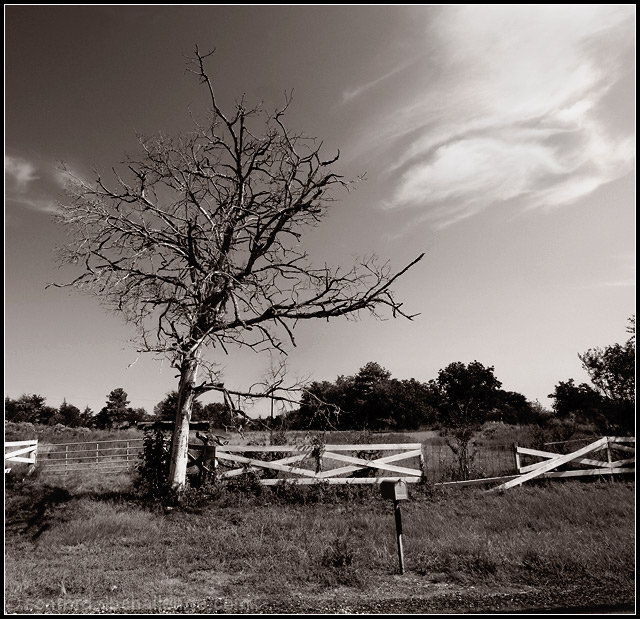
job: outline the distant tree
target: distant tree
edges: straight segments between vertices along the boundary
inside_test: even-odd
[[[393,379],[390,372],[375,362],[369,362],[354,376],[339,376],[335,382],[325,381],[311,383],[304,394],[298,411],[287,414],[286,419],[288,427],[300,429],[330,429],[353,430],[416,429],[426,423],[435,422],[436,413],[433,403],[433,395],[430,386],[414,379],[404,380]]]
[[[459,467],[459,476],[465,480],[469,478],[472,455],[469,448],[474,434],[486,420],[489,413],[494,408],[501,383],[494,375],[494,366],[486,367],[476,360],[466,365],[461,362],[455,362],[440,370],[436,382],[439,393],[439,405],[440,419],[445,431],[453,437],[454,442],[449,441],[449,446],[457,456]]]
[[[603,397],[607,414],[612,425],[618,427],[625,432],[633,430],[635,423],[635,315],[629,319],[627,330],[632,336],[623,344],[615,344],[601,348],[592,348],[579,356],[583,367],[588,374],[593,385]]]
[[[107,404],[100,410],[95,419],[96,427],[103,429],[113,428],[121,425],[127,423],[130,413],[128,397],[127,393],[121,388],[116,388],[109,393],[107,397]]]
[[[314,381],[308,385],[302,395],[298,411],[288,414],[286,420],[289,428],[318,430],[339,429],[345,429],[349,428],[350,411],[347,402],[348,395],[354,378],[339,376],[335,383],[328,381]]]
[[[579,417],[584,422],[594,421],[602,415],[605,404],[603,395],[586,383],[576,385],[573,378],[566,381],[559,381],[554,390],[548,397],[553,400],[552,406],[557,418],[566,418],[572,415]]]
[[[90,427],[94,425],[95,418],[95,414],[89,406],[86,406],[84,410],[83,410],[81,414],[82,418],[82,422],[81,426]]]
[[[233,428],[236,423],[234,414],[227,405],[219,402],[207,403],[202,407],[202,411],[199,414],[199,419],[203,421],[209,421],[215,428],[222,429]]]
[[[433,395],[429,385],[413,379],[401,380],[394,379],[390,380],[387,387],[389,407],[385,424],[386,429],[409,430],[416,430],[425,425],[435,424],[437,417],[437,410],[433,404]]]
[[[40,395],[34,394],[23,394],[16,400],[6,397],[5,400],[5,420],[16,422],[27,422],[47,425],[54,420],[57,410],[45,404],[46,398]]]
[[[166,394],[165,398],[154,406],[154,417],[159,420],[170,421],[175,421],[176,415],[178,408],[179,393],[174,390]],[[199,420],[203,407],[200,401],[196,400],[193,405],[192,416],[193,421]]]
[[[172,443],[171,469],[168,484],[178,491],[185,486],[190,422],[194,400],[212,390],[235,395],[275,397],[273,385],[256,391],[229,388],[221,382],[219,368],[204,358],[207,347],[222,355],[232,346],[283,352],[287,344],[295,345],[293,331],[301,321],[352,316],[366,310],[411,318],[392,294],[391,285],[424,256],[395,272],[373,257],[346,269],[312,265],[301,243],[302,232],[318,224],[335,198],[335,192],[349,185],[332,167],[339,156],[322,157],[320,144],[286,128],[284,116],[289,103],[270,115],[239,100],[231,111],[224,110],[205,65],[208,57],[196,48],[191,69],[204,88],[210,109],[205,124],[195,123],[193,132],[174,139],[168,137],[140,138],[140,156],[129,161],[109,178],[98,177],[94,183],[70,179],[67,199],[60,206],[59,220],[71,234],[62,261],[80,267],[82,272],[66,284],[97,295],[105,305],[121,313],[139,332],[139,351],[165,356],[179,373],[177,414]]]
[[[145,410],[147,409],[140,407],[142,408],[130,408],[126,420],[130,426],[135,426],[138,422],[150,421],[154,418]]]
[[[487,420],[492,421],[497,421],[509,424],[524,424],[537,423],[538,419],[537,411],[527,399],[524,395],[517,392],[498,389],[495,394],[494,408],[487,414]]]
[[[79,427],[83,425],[83,416],[79,408],[67,402],[65,398],[60,406],[55,417],[56,423],[60,423],[68,427]]]

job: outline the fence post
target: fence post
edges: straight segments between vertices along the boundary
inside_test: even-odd
[[[612,460],[611,447],[611,443],[609,439],[609,437],[607,437],[607,442],[606,451],[607,461],[609,464],[609,468],[611,465]],[[614,475],[610,473],[609,478],[610,482],[614,482]]]
[[[68,459],[69,445],[66,445],[65,448],[65,478],[68,474],[68,468],[69,464],[68,463]]]
[[[96,468],[99,468],[99,443],[96,443]]]
[[[423,480],[426,481],[427,477],[426,466],[424,455],[424,443],[421,447],[419,459],[420,467],[422,475]]]
[[[129,448],[130,444],[128,440],[126,443],[126,456],[127,470],[129,467]]]
[[[516,471],[519,475],[521,471],[520,458],[518,450],[518,443],[514,441],[513,446],[513,451]]]

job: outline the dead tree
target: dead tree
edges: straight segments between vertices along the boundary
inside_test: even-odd
[[[203,356],[204,348],[227,354],[230,347],[240,346],[284,352],[287,344],[295,345],[293,330],[300,320],[326,319],[382,309],[409,318],[391,293],[391,285],[423,256],[397,272],[373,258],[346,269],[313,266],[299,243],[304,229],[317,224],[335,199],[334,191],[348,186],[344,179],[331,170],[339,155],[324,160],[316,141],[288,131],[283,118],[290,101],[272,115],[258,107],[247,109],[243,97],[229,115],[221,108],[205,64],[209,55],[196,50],[191,69],[206,90],[211,114],[205,123],[195,122],[193,132],[176,138],[139,136],[140,155],[125,162],[107,178],[98,174],[94,183],[72,178],[58,218],[70,233],[60,260],[80,268],[80,275],[64,284],[97,295],[108,308],[117,310],[137,328],[139,350],[168,358],[179,374],[177,414],[173,439],[169,482],[174,489],[182,489],[186,477],[189,424],[194,399],[211,390],[277,398],[275,388],[265,388],[262,393],[226,390],[216,370]]]

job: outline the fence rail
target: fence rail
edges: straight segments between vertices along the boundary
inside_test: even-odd
[[[54,474],[67,474],[72,472],[98,470],[102,473],[119,473],[133,468],[137,465],[139,456],[143,443],[143,439],[122,439],[116,440],[87,442],[79,443],[60,443],[47,446],[41,453],[40,466],[42,472]]]
[[[11,468],[6,466],[8,462],[26,463],[30,464],[32,468],[36,466],[37,460],[38,439],[34,440],[5,442],[5,449],[12,449],[14,450],[7,453],[5,450],[4,462],[5,460],[5,473],[11,472]]]
[[[521,484],[534,478],[556,478],[586,476],[597,476],[635,473],[635,437],[603,437],[569,454],[561,454],[537,449],[525,448],[514,444],[515,465],[518,475],[514,478],[498,486],[493,490],[504,490]],[[542,460],[526,465],[522,464],[522,456],[542,458]],[[600,459],[592,457],[584,457],[591,454],[600,454]],[[625,455],[633,452],[631,458]],[[625,457],[617,455],[620,451]]]
[[[379,483],[386,480],[400,480],[412,483],[418,482],[423,476],[422,444],[418,443],[342,445],[328,444],[321,447],[284,445],[280,446],[240,446],[224,445],[215,450],[217,477],[223,479],[240,475],[248,470],[266,475],[259,480],[262,485],[273,485],[288,481],[304,484],[324,482],[331,484],[364,484]],[[398,466],[397,461],[413,460],[414,466]],[[397,452],[382,457],[379,452]],[[277,459],[267,459],[270,454],[277,454]],[[355,456],[344,452],[355,452]]]
[[[138,462],[143,443],[143,438],[75,443],[39,444],[39,464],[42,471],[53,474],[63,474],[72,472],[97,470],[116,473],[133,469]],[[455,455],[445,443],[398,443],[399,452],[415,451],[420,470],[429,481],[436,483],[447,482],[457,479],[457,460]],[[503,444],[479,447],[472,461],[471,478],[480,478],[511,474],[514,472],[512,447]],[[303,453],[311,454],[312,447],[260,445],[217,445],[217,455],[226,453],[243,457],[243,451],[256,454],[284,452],[288,449],[294,449],[287,458],[275,463],[286,466],[299,462]],[[374,451],[382,451],[391,444],[324,445],[324,449],[338,455],[337,460],[345,456],[344,451],[363,452],[367,449]],[[195,462],[202,446],[190,443],[190,462]],[[226,476],[231,477],[238,474],[247,468],[251,469],[251,463],[237,461],[235,466],[238,472]],[[231,463],[231,459],[222,457],[218,474],[225,472],[225,464]],[[359,483],[372,483],[375,478],[361,477]],[[265,471],[268,467],[258,465],[252,469]],[[309,483],[300,478],[307,475],[298,475],[299,483]],[[394,459],[380,463],[393,465]],[[343,464],[356,465],[352,461]],[[416,477],[412,472],[406,476]],[[329,482],[334,483],[354,483],[350,482]]]

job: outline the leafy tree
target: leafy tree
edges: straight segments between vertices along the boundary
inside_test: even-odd
[[[349,185],[331,168],[338,157],[322,158],[319,144],[286,128],[284,118],[289,101],[272,115],[239,100],[231,112],[223,110],[205,65],[208,56],[196,48],[192,68],[208,96],[211,117],[203,125],[196,123],[193,133],[173,139],[164,136],[140,138],[141,158],[131,159],[109,179],[99,176],[93,184],[78,179],[70,180],[67,200],[60,207],[59,219],[71,234],[62,261],[80,267],[80,274],[67,285],[91,292],[137,327],[140,351],[167,357],[179,373],[177,417],[173,436],[169,485],[178,490],[185,486],[189,427],[194,401],[208,391],[217,390],[226,394],[277,397],[273,385],[261,390],[231,390],[222,383],[218,367],[206,361],[204,354],[207,347],[222,355],[231,346],[283,351],[287,342],[295,346],[293,330],[300,321],[354,315],[363,310],[389,310],[393,316],[409,317],[390,291],[393,283],[423,256],[396,273],[373,258],[348,269],[312,266],[301,246],[302,231],[319,223],[335,198],[334,191]]]
[[[391,373],[375,362],[369,362],[354,376],[339,376],[335,382],[324,381],[311,383],[303,396],[299,410],[287,416],[289,427],[301,429],[338,429],[349,430],[416,429],[435,420],[435,413],[432,390],[429,386],[414,379],[400,380],[391,378]]]
[[[525,396],[517,392],[498,389],[495,394],[494,408],[487,414],[487,420],[492,421],[497,421],[509,424],[524,424],[537,423],[540,419],[537,408],[533,407],[532,403],[528,401]]]
[[[7,421],[20,422],[28,422],[38,424],[49,424],[54,418],[57,412],[55,408],[45,405],[46,398],[40,395],[34,394],[23,394],[16,400],[6,397],[5,400],[5,418]]]
[[[625,431],[632,431],[635,424],[635,315],[629,319],[630,326],[626,329],[632,336],[623,344],[618,343],[602,348],[592,348],[579,356],[583,367],[588,374],[593,385],[604,398],[603,402],[611,424]]]
[[[346,377],[340,376],[335,383],[328,381],[315,381],[308,385],[301,397],[300,407],[298,411],[287,416],[288,425],[292,428],[321,430],[332,429],[348,429],[350,412],[348,408],[347,400],[354,377]]]
[[[178,403],[179,395],[177,391],[173,390],[166,395],[164,399],[154,406],[154,415],[157,420],[175,421],[178,408]],[[193,420],[199,420],[202,412],[202,404],[197,400],[193,402],[192,417]]]
[[[494,408],[501,383],[494,375],[494,366],[486,367],[476,360],[466,365],[461,362],[455,362],[440,370],[435,384],[439,392],[439,406],[440,418],[445,430],[453,436],[455,443],[448,443],[458,458],[460,478],[465,480],[469,478],[472,455],[469,448],[473,435],[487,419],[488,414]]]
[[[436,422],[437,412],[432,403],[432,393],[429,385],[420,382],[413,378],[406,380],[391,379],[388,384],[388,398],[390,406],[385,423],[386,429],[411,430],[417,430],[422,426]]]
[[[128,406],[129,404],[127,393],[121,388],[117,388],[108,393],[106,405],[100,410],[95,419],[96,426],[101,429],[117,427],[128,422],[131,410]]]
[[[199,414],[199,419],[203,421],[208,421],[216,428],[224,429],[233,427],[235,423],[235,419],[233,413],[227,405],[219,402],[207,403],[202,408],[202,410]]]
[[[81,425],[86,427],[90,427],[94,424],[95,418],[95,414],[89,406],[86,406],[84,410],[82,411],[81,415],[82,419],[82,423]]]
[[[65,398],[60,406],[55,417],[56,423],[60,423],[69,427],[79,427],[83,425],[83,416],[80,409],[71,404],[67,403]]]
[[[552,406],[557,418],[566,418],[572,415],[578,416],[585,422],[597,419],[602,413],[604,405],[604,400],[603,395],[584,382],[577,386],[572,378],[567,381],[559,381],[553,390],[555,391],[547,396],[553,400]]]
[[[126,421],[127,421],[129,425],[134,426],[139,422],[150,421],[152,418],[143,406],[135,409],[131,408],[127,410],[129,410]]]
[[[635,316],[630,318],[627,330],[631,335],[624,345],[618,343],[602,348],[593,348],[578,356],[590,378],[593,386],[583,383],[576,385],[574,380],[561,381],[556,385],[553,393],[548,396],[554,400],[553,407],[556,415],[561,418],[572,416],[579,422],[595,422],[602,433],[633,433],[635,426]]]

